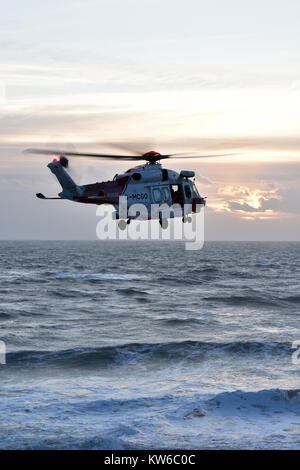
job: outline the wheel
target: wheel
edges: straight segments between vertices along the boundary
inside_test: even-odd
[[[168,228],[168,220],[166,219],[161,219],[160,217],[159,222],[161,226],[163,230],[164,228],[164,230]]]
[[[120,230],[125,230],[127,225],[127,224],[126,220],[121,220],[118,222],[118,226]]]
[[[162,227],[163,229],[167,229],[168,227],[168,220],[167,219],[163,219],[162,222]]]

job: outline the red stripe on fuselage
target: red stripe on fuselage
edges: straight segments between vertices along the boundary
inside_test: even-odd
[[[119,203],[119,197],[121,196],[130,177],[126,176],[120,178],[113,181],[109,181],[100,183],[89,184],[84,186],[82,196],[75,197],[74,200],[84,203],[93,204],[110,204],[114,205]]]

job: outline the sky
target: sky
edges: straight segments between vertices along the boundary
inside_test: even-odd
[[[109,142],[128,142],[144,151],[153,149],[162,152],[227,153],[228,157],[205,160],[169,160],[167,167],[176,170],[195,169],[198,191],[207,198],[205,218],[205,237],[209,240],[299,240],[300,228],[299,182],[300,170],[300,6],[299,0],[254,0],[250,2],[234,0],[159,0],[58,0],[4,2],[0,0],[0,239],[96,239],[96,207],[64,201],[42,201],[34,198],[37,191],[54,197],[61,189],[46,167],[48,157],[23,155],[22,150],[33,145],[51,148],[54,144],[67,149],[105,151]],[[72,175],[78,184],[105,180],[129,167],[130,163],[83,161],[71,161]]]

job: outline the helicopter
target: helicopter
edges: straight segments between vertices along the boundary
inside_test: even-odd
[[[163,230],[168,227],[168,218],[182,217],[182,222],[191,222],[191,215],[206,205],[206,198],[200,195],[195,183],[195,171],[181,170],[180,173],[170,169],[163,168],[159,161],[173,157],[178,154],[162,154],[152,150],[145,153],[134,152],[138,155],[120,155],[96,153],[83,153],[32,148],[24,151],[28,153],[52,155],[52,160],[47,166],[56,177],[62,188],[57,197],[47,197],[37,192],[36,197],[43,200],[69,200],[74,202],[99,205],[106,204],[112,205],[115,209],[114,217],[118,222],[118,227],[124,231],[127,225],[137,216],[130,214],[130,207],[136,204],[143,204],[146,209],[146,215],[141,219],[146,220],[157,218]],[[69,161],[68,157],[82,157],[117,160],[145,161],[145,163],[135,166],[120,174],[116,174],[112,180],[83,185],[77,185],[68,173]],[[123,195],[126,199],[128,210],[124,215],[120,208],[120,199]],[[181,156],[178,158],[207,158],[224,155],[202,155],[200,156]],[[161,207],[177,209],[165,215],[165,210],[160,210]],[[151,211],[153,206],[159,209],[155,212]]]

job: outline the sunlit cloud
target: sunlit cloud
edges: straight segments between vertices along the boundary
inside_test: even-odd
[[[261,187],[254,187],[234,185],[224,185],[221,183],[215,183],[215,192],[211,192],[209,199],[209,203],[210,209],[216,213],[226,213],[234,214],[242,219],[249,220],[266,220],[290,217],[293,217],[300,212],[299,205],[299,194],[295,193],[293,198],[284,186],[278,188],[273,184],[269,184],[261,183]]]

